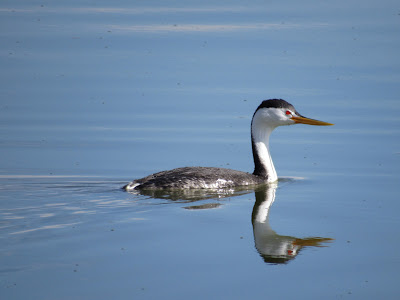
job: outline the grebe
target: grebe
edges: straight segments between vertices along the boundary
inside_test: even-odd
[[[298,124],[298,123],[324,126],[333,124],[307,118],[298,113],[293,105],[282,99],[265,100],[259,105],[254,114],[251,123],[251,142],[255,168],[252,174],[240,171],[222,168],[210,167],[185,167],[156,173],[140,179],[135,180],[123,187],[126,191],[143,190],[172,189],[211,189],[230,188],[242,186],[256,185],[264,183],[271,183],[278,180],[277,174],[269,152],[269,138],[272,131],[278,126]]]

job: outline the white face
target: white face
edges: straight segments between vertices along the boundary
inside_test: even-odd
[[[275,127],[287,125],[291,125],[295,124],[295,121],[291,119],[293,116],[297,116],[295,112],[289,109],[283,108],[260,108],[256,113],[254,117],[253,121],[261,125],[271,127]]]

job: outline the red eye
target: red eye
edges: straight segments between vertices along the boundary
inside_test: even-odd
[[[289,111],[286,111],[286,115],[291,115],[293,114]]]

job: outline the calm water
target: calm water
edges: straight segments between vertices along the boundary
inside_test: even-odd
[[[400,293],[398,269],[400,264],[396,251],[400,246],[399,192],[400,172],[400,10],[397,1],[356,1],[269,2],[211,1],[172,2],[156,1],[58,1],[54,3],[30,1],[3,1],[0,5],[0,102],[0,298],[5,299],[252,299],[256,298],[397,299]],[[183,166],[221,166],[250,172],[253,168],[249,132],[251,116],[261,100],[275,97],[287,99],[304,115],[334,123],[333,127],[291,126],[277,129],[271,137],[272,154],[280,180],[277,186],[244,191],[181,195],[137,195],[124,192],[119,188],[130,180],[158,171]]]

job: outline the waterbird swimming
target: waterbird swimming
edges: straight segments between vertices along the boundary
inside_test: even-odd
[[[277,174],[269,150],[269,136],[276,127],[286,125],[303,124],[325,126],[333,124],[308,118],[303,116],[297,112],[293,105],[282,99],[263,100],[254,113],[251,122],[251,140],[253,156],[255,168],[252,174],[245,172],[230,169],[213,167],[186,167],[155,173],[143,178],[134,180],[123,187],[126,191],[145,190],[155,190],[162,189],[166,190],[183,189],[216,189],[255,185],[274,182],[278,180]]]

